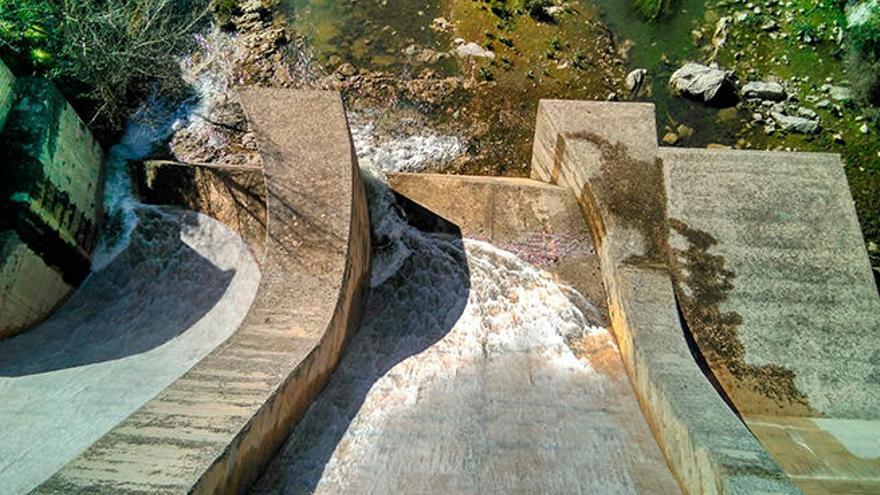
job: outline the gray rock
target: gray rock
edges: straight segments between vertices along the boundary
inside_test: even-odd
[[[448,53],[436,51],[431,49],[425,48],[420,52],[416,58],[419,62],[427,64],[434,64],[450,56]]]
[[[475,42],[470,42],[461,44],[455,48],[456,55],[461,58],[483,58],[491,60],[495,58],[495,54],[493,51],[485,49]]]
[[[815,120],[819,118],[816,112],[809,108],[803,107],[797,107],[797,114],[802,117]]]
[[[805,134],[815,134],[819,129],[819,122],[816,120],[804,117],[787,115],[779,112],[772,112],[772,116],[784,131],[791,132],[795,132]]]
[[[744,98],[751,99],[756,99],[778,101],[783,101],[786,97],[786,93],[784,88],[781,84],[774,82],[753,81],[746,84],[742,89],[742,94]]]
[[[850,88],[841,86],[829,86],[829,95],[834,101],[843,102],[848,102],[852,100],[852,92]]]
[[[626,86],[630,94],[634,95],[639,93],[643,87],[646,81],[648,72],[646,69],[639,68],[632,71],[626,76]]]
[[[677,93],[700,99],[707,103],[716,99],[725,87],[730,86],[729,75],[726,71],[691,62],[686,64],[671,75],[670,84]]]

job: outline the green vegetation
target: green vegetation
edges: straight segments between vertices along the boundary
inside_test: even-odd
[[[875,105],[880,105],[880,3],[876,3],[871,7],[864,7],[868,10],[863,21],[849,28],[848,35],[851,49],[848,59],[848,65],[853,78],[853,88],[857,95],[865,102]]]
[[[482,0],[489,8],[492,13],[504,20],[508,20],[514,17],[527,14],[537,21],[549,23],[554,23],[553,17],[548,13],[547,8],[553,6],[552,0]]]
[[[132,107],[154,90],[172,98],[182,96],[187,89],[180,76],[176,57],[188,51],[194,42],[193,33],[206,17],[208,0],[0,0],[0,54],[19,75],[33,74],[46,76],[55,81],[95,130],[102,136],[112,135],[119,128]]]
[[[634,7],[644,16],[649,19],[657,19],[668,13],[671,4],[671,0],[633,0]]]

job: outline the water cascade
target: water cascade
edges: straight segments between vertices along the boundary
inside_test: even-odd
[[[606,448],[607,426],[621,420],[612,413],[596,415],[595,410],[606,406],[612,377],[603,372],[600,359],[577,357],[573,347],[592,348],[595,356],[615,347],[593,307],[555,277],[488,243],[445,234],[422,232],[407,224],[379,172],[367,168],[366,175],[375,243],[372,288],[364,323],[349,344],[337,371],[252,493],[435,492],[479,493],[491,485],[496,492],[523,488],[527,491],[633,493],[635,480],[613,466],[615,458],[588,455]],[[564,470],[572,475],[550,476],[555,467],[582,462],[590,468]],[[416,480],[400,476],[400,471],[423,473]],[[582,476],[586,471],[606,474],[594,477]]]

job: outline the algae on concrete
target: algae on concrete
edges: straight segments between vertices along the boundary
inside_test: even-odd
[[[0,138],[0,200],[0,273],[4,274],[0,288],[0,306],[5,317],[0,325],[0,338],[23,331],[47,316],[89,273],[89,256],[96,243],[101,212],[102,172],[102,151],[85,126],[57,89],[48,80],[33,78],[14,79],[5,66],[0,65],[0,121],[6,120]]]
[[[17,101],[10,112],[0,145],[0,152],[4,165],[0,175],[0,199],[9,213],[3,217],[0,227],[13,229],[50,265],[59,270],[70,284],[77,285],[88,272],[90,254],[96,243],[101,212],[102,170],[102,151],[85,126],[57,89],[47,79],[21,78],[16,83]]]

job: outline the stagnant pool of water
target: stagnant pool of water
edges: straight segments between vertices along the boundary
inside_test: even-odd
[[[639,101],[653,102],[656,106],[658,133],[661,137],[667,128],[674,128],[679,124],[684,124],[698,131],[682,144],[694,147],[702,147],[711,143],[733,145],[737,139],[736,133],[740,127],[736,121],[740,115],[733,109],[723,111],[672,94],[668,85],[669,77],[686,61],[703,61],[706,57],[699,52],[692,32],[703,24],[716,22],[719,17],[717,11],[707,8],[705,0],[680,0],[673,3],[673,8],[659,20],[647,20],[634,9],[631,2],[618,0],[591,0],[597,5],[602,19],[615,34],[617,43],[621,45],[629,45],[628,69],[647,68],[650,78],[650,95],[638,98]],[[712,32],[703,35],[711,37]]]

